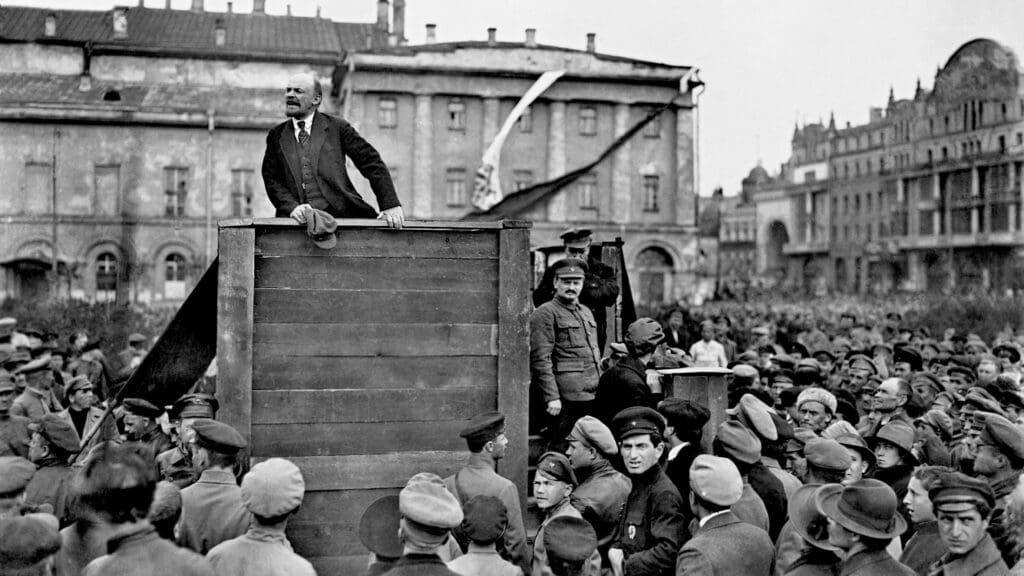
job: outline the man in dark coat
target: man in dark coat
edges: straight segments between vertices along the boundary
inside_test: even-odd
[[[665,434],[668,451],[664,467],[666,475],[676,487],[684,504],[682,509],[683,525],[686,529],[683,537],[689,537],[688,527],[694,518],[693,513],[688,505],[690,489],[689,475],[690,467],[697,456],[702,453],[703,428],[710,418],[710,413],[705,407],[687,400],[673,397],[666,399],[659,404],[658,410],[665,418],[667,422]]]
[[[646,407],[633,407],[616,414],[613,426],[617,433],[623,464],[632,484],[620,525],[618,542],[608,551],[609,562],[614,571],[617,567],[624,576],[665,576],[674,573],[675,558],[684,529],[681,509],[683,504],[678,491],[662,470],[658,463],[664,451],[663,437],[665,424],[663,417],[654,410]]]
[[[359,196],[346,171],[346,157],[352,160],[357,169],[369,182],[381,212],[380,216],[392,227],[401,228],[404,223],[404,214],[387,167],[374,147],[364,139],[344,120],[320,113],[317,109],[322,100],[322,86],[313,74],[298,74],[289,79],[285,96],[287,120],[271,129],[267,137],[262,169],[265,187],[278,217],[291,217],[304,224],[311,215],[313,209],[324,211],[337,218],[376,218],[379,214]]]
[[[31,434],[28,428],[30,421],[27,417],[10,414],[10,408],[16,392],[13,380],[7,373],[0,373],[0,456],[16,456],[27,457]]]
[[[1017,486],[1024,463],[1024,432],[1017,426],[1002,416],[992,413],[978,411],[974,413],[975,427],[981,430],[977,437],[973,467],[975,474],[986,481],[994,492],[995,502],[991,518],[988,523],[988,530],[1002,553],[1004,561],[1009,565],[1016,562],[1016,536],[1006,514],[1013,490]]]
[[[402,556],[393,568],[386,573],[390,576],[459,576],[445,566],[437,551],[446,541],[451,530],[462,523],[464,516],[458,500],[448,491],[440,478],[431,473],[420,473],[413,476],[399,494],[399,509],[401,513],[399,532],[403,547]]]
[[[962,576],[1002,576],[1010,572],[991,536],[987,531],[988,523],[995,501],[995,497],[991,487],[983,480],[960,473],[945,475],[929,492],[939,524],[939,534],[947,552],[931,566],[929,574],[944,574]]]
[[[700,519],[699,526],[693,536],[679,551],[676,561],[675,572],[676,576],[731,574],[749,576],[768,576],[772,570],[774,552],[771,540],[765,531],[740,520],[731,512],[730,507],[738,501],[743,491],[743,482],[737,467],[728,459],[700,454],[694,461],[690,473],[690,507]]]
[[[74,519],[71,507],[70,484],[74,473],[69,464],[70,457],[79,450],[80,440],[73,426],[54,413],[50,413],[29,425],[33,433],[29,449],[29,459],[39,467],[25,491],[25,503],[36,506],[47,504],[52,505],[54,515],[59,519],[61,527],[68,526]]]
[[[764,464],[760,459],[751,465],[747,478],[752,489],[761,497],[769,516],[769,534],[773,542],[778,536],[785,522],[788,505],[785,489],[782,483]],[[751,394],[744,394],[736,407],[727,412],[734,417],[757,437],[763,447],[770,442],[775,442],[778,438],[778,432],[771,415],[772,411],[766,404]]]
[[[842,576],[914,576],[913,571],[890,556],[886,549],[892,539],[903,533],[907,527],[905,520],[897,511],[898,502],[895,494],[889,486],[877,480],[865,479],[844,486],[837,484],[827,484],[819,488],[815,495],[817,510],[828,519],[829,544],[842,550],[844,559],[841,568]]]
[[[927,574],[929,566],[940,558],[945,552],[946,547],[940,539],[938,525],[932,503],[929,497],[929,491],[938,485],[944,476],[954,472],[950,468],[934,466],[920,466],[914,470],[909,483],[907,493],[903,502],[907,509],[910,521],[914,524],[915,532],[906,544],[900,557],[900,562],[908,566],[917,574]]]
[[[663,395],[660,391],[654,393],[647,382],[646,367],[652,358],[657,347],[664,339],[663,330],[659,323],[650,318],[640,318],[629,325],[623,338],[628,355],[620,360],[599,378],[595,401],[595,415],[606,424],[610,424],[614,416],[620,411],[633,406],[643,406],[654,408]]]
[[[173,444],[170,439],[163,431],[157,419],[164,413],[162,409],[141,398],[127,398],[123,401],[125,433],[126,440],[143,444],[149,448],[154,456],[172,448]]]

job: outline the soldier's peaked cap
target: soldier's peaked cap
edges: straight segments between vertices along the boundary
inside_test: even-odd
[[[460,437],[467,439],[467,441],[484,442],[492,440],[498,436],[504,428],[505,420],[505,416],[499,412],[494,411],[479,414],[470,419],[466,426],[459,433]]]

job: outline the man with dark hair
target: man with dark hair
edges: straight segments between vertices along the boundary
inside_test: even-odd
[[[194,465],[201,473],[197,481],[181,491],[182,510],[178,528],[178,544],[205,555],[216,545],[244,534],[250,525],[253,516],[245,507],[240,488],[237,484],[233,471],[239,451],[246,447],[247,443],[240,433],[227,424],[212,419],[200,419],[193,424],[194,436],[190,448]]]
[[[736,420],[729,420],[721,424],[718,428],[716,436],[712,443],[712,451],[714,455],[729,459],[735,464],[740,473],[743,482],[741,498],[732,507],[732,511],[739,519],[768,532],[771,522],[767,509],[761,497],[750,485],[748,475],[755,464],[759,463],[761,445],[756,436]]]
[[[588,576],[589,560],[597,546],[597,538],[593,528],[586,520],[570,516],[560,516],[551,520],[543,535],[544,545],[548,551],[550,569],[554,576]]]
[[[618,541],[608,552],[609,562],[614,572],[626,576],[666,576],[672,574],[684,527],[681,512],[682,502],[678,491],[661,469],[659,461],[664,452],[663,438],[665,423],[663,417],[650,407],[632,407],[617,414],[613,422],[613,428],[617,434],[623,465],[632,482],[632,488],[622,515]]]
[[[195,482],[198,476],[191,461],[188,445],[192,435],[192,424],[199,418],[214,419],[219,404],[214,396],[207,394],[189,394],[177,399],[168,414],[170,419],[174,447],[157,454],[157,462],[163,479],[172,482],[180,488],[184,488]]]
[[[995,499],[992,488],[982,480],[955,472],[945,477],[928,492],[938,520],[938,533],[947,552],[931,566],[929,574],[953,574],[967,576],[995,576],[1007,574],[1009,570],[991,536],[987,531]]]
[[[401,228],[404,223],[404,214],[389,171],[377,150],[344,120],[320,113],[318,108],[322,100],[322,88],[318,79],[311,72],[291,76],[285,92],[286,114],[289,119],[271,129],[266,140],[266,149],[262,166],[262,175],[268,196],[275,208],[277,217],[291,217],[303,224],[312,217],[313,210],[321,210],[337,218],[383,218],[391,228]],[[369,182],[378,204],[381,215],[364,201],[350,180],[346,167],[346,158],[351,159],[358,170]]]
[[[466,440],[470,455],[467,464],[451,476],[444,479],[444,484],[462,506],[476,496],[495,496],[503,502],[508,512],[508,526],[499,541],[498,550],[502,557],[520,567],[526,574],[531,569],[517,488],[511,481],[496,473],[497,462],[504,458],[508,443],[505,433],[505,416],[498,412],[488,412],[473,416],[459,435]],[[463,550],[468,549],[468,539],[457,530],[456,535]]]
[[[903,501],[915,530],[913,536],[908,540],[900,557],[900,562],[906,565],[919,574],[927,574],[929,566],[939,559],[945,553],[945,546],[939,536],[939,530],[933,505],[929,497],[930,490],[939,485],[945,476],[952,474],[953,470],[947,467],[929,466],[919,466],[912,474],[907,493]]]
[[[694,461],[690,473],[691,486],[689,504],[700,523],[693,537],[683,545],[677,556],[675,572],[678,576],[694,574],[731,574],[748,576],[769,575],[773,564],[774,551],[771,540],[766,532],[738,519],[730,508],[738,502],[743,491],[743,482],[739,471],[729,459],[700,454]]]
[[[108,444],[100,444],[86,462],[80,473],[79,497],[86,506],[102,512],[112,525],[113,534],[108,541],[108,554],[90,562],[83,572],[83,576],[102,576],[114,574],[129,576],[214,576],[214,571],[203,557],[189,550],[180,548],[160,537],[146,519],[152,501],[157,478],[156,467],[137,446]]]
[[[126,440],[141,443],[147,446],[155,456],[173,447],[170,439],[163,431],[157,419],[163,414],[164,410],[141,398],[127,398],[123,401],[124,413],[124,423]]]
[[[647,382],[646,366],[651,360],[658,346],[665,339],[661,325],[651,318],[640,318],[629,325],[623,338],[628,354],[625,358],[620,359],[615,366],[600,376],[594,403],[594,414],[607,425],[619,411],[634,406],[645,406],[653,408],[662,396],[661,392],[654,393]]]
[[[522,569],[501,558],[496,549],[496,543],[506,529],[508,522],[508,513],[500,499],[490,496],[477,496],[466,502],[461,530],[468,538],[470,543],[466,554],[448,562],[448,568],[462,576],[523,576]],[[549,550],[548,563],[552,560]]]
[[[758,460],[750,465],[746,478],[754,492],[759,496],[764,504],[769,517],[769,536],[774,540],[778,535],[784,523],[788,505],[786,492],[781,480],[772,473],[763,462],[763,452],[766,445],[778,443],[778,431],[772,416],[772,410],[763,402],[750,394],[745,394],[740,400],[737,406],[727,412],[757,437],[761,447]]]
[[[815,494],[815,500],[818,511],[828,519],[829,544],[842,550],[844,559],[841,566],[843,576],[913,576],[913,571],[890,556],[886,550],[891,540],[904,532],[907,527],[905,520],[897,511],[897,497],[890,487],[876,480],[865,479],[844,487],[838,484],[827,484],[819,488]]]
[[[693,461],[702,451],[703,430],[710,417],[710,412],[704,407],[689,400],[673,397],[666,399],[659,404],[658,411],[666,420],[665,439],[668,449],[665,466],[665,473],[677,488],[683,501],[687,502],[690,488],[689,479],[689,471]],[[689,522],[690,513],[684,505],[683,515]]]
[[[93,405],[96,399],[93,386],[86,376],[76,376],[68,381],[65,387],[65,395],[68,407],[57,414],[72,424],[83,443],[91,437],[89,447],[94,446],[100,442],[113,440],[117,439],[118,433],[112,417],[105,417],[105,411]],[[82,446],[83,451],[88,451],[88,447]]]
[[[988,522],[988,530],[1000,550],[1007,565],[1015,563],[1016,535],[1006,516],[1012,493],[1018,483],[1024,464],[1024,434],[1019,427],[1000,415],[976,410],[974,414],[974,423],[978,433],[974,449],[973,471],[977,476],[986,481],[993,490],[994,498],[993,513]]]

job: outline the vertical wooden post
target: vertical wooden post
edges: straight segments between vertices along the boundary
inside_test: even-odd
[[[529,230],[516,222],[506,222],[506,228],[499,231],[498,344],[498,410],[506,415],[506,436],[509,442],[508,452],[501,464],[501,474],[516,483],[524,517],[526,513],[528,454],[529,367],[529,320],[531,309],[529,298],[529,284],[531,277],[529,265]]]
[[[234,427],[251,444],[252,379],[255,228],[251,227],[222,227],[219,232],[219,270],[217,306],[217,359],[218,365],[217,394],[221,409],[218,414],[218,419]]]

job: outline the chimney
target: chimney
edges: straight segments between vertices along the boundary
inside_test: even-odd
[[[171,10],[172,8],[171,4],[171,0],[166,0],[164,9],[167,10]]]
[[[586,51],[590,53],[596,53],[596,33],[587,33],[586,36],[587,41],[586,44]]]
[[[426,24],[426,37],[425,44],[432,44],[436,43],[436,34],[437,24]]]
[[[496,46],[496,28],[492,27],[487,29],[488,39],[488,45],[492,46]]]
[[[51,13],[46,16],[44,29],[44,33],[45,37],[54,37],[56,34],[56,29],[57,21],[55,13]]]
[[[525,43],[526,47],[533,48],[537,46],[536,39],[536,28],[527,28],[525,31]]]
[[[389,31],[389,0],[377,0],[377,15],[376,26],[380,31],[387,32]]]
[[[292,15],[292,8],[291,4],[287,4],[286,7],[286,16],[291,17]]]
[[[229,1],[227,3],[227,13],[229,13],[229,14],[233,13],[233,2]]]
[[[316,10],[316,18],[319,19],[321,18],[322,8],[320,5],[317,5]]]
[[[117,39],[125,39],[128,35],[128,30],[127,9],[123,8],[114,8],[112,15],[112,22],[114,38]]]
[[[196,12],[204,12],[204,0],[192,0],[191,11]]]
[[[88,72],[85,72],[80,75],[79,91],[83,92],[87,92],[92,89],[91,76]]]
[[[406,43],[406,40],[404,32],[405,22],[405,0],[394,0],[394,4],[392,21],[392,32],[396,35],[398,43],[401,45]]]
[[[254,0],[253,5],[253,14],[265,14],[265,0]]]
[[[226,30],[224,20],[221,18],[217,18],[215,25],[215,46],[223,46],[226,41]]]

